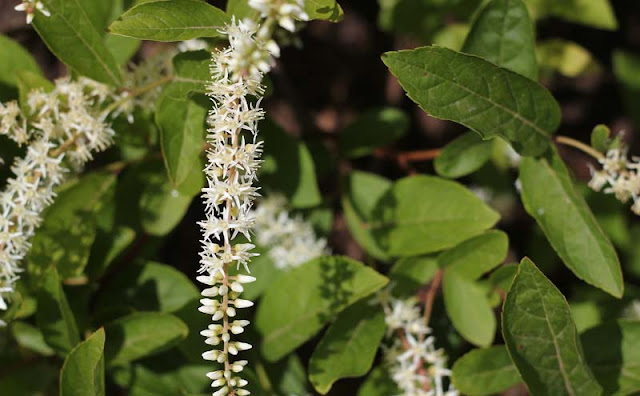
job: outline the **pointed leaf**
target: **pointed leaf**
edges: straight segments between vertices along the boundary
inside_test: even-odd
[[[110,25],[109,32],[114,34],[146,40],[161,41],[180,41],[203,37],[216,37],[221,35],[220,31],[229,21],[228,16],[221,10],[203,1],[197,0],[162,0],[142,3],[131,8]]]
[[[60,396],[105,396],[104,364],[104,354],[105,334],[104,329],[101,328],[72,350],[65,360],[60,375]]]
[[[455,247],[442,253],[438,258],[438,262],[441,267],[450,270],[455,271],[462,276],[470,280],[476,280],[499,265],[507,257],[508,243],[508,237],[504,232],[496,230],[492,230],[483,234],[463,242]]]
[[[45,8],[51,13],[48,17],[36,11],[33,26],[45,43],[54,54],[74,71],[100,82],[117,86],[121,83],[120,70],[113,57],[103,41],[102,35],[93,23],[86,11],[82,0],[49,0],[45,2]]]
[[[548,240],[565,264],[570,269],[580,278],[590,284],[600,288],[614,296],[619,297],[623,294],[623,283],[620,265],[615,249],[597,222],[581,195],[576,192],[566,167],[554,150],[543,159],[524,158],[520,166],[520,178],[522,186],[522,199],[526,210],[537,222],[545,234]]]
[[[537,68],[534,27],[528,13],[526,6],[522,0],[492,0],[483,8],[477,16],[463,46],[462,52],[477,55],[495,64],[516,72],[533,80],[537,80]]]
[[[548,147],[549,137],[558,127],[560,120],[560,107],[547,90],[535,82],[512,71],[502,68],[475,56],[463,54],[444,48],[435,46],[395,52],[389,52],[383,55],[383,61],[398,79],[410,98],[431,116],[456,122],[466,126],[475,131],[485,138],[500,136],[511,142],[522,155],[539,155]]]
[[[493,142],[484,140],[474,132],[467,132],[446,145],[442,151],[436,158],[434,162],[434,166],[437,173],[441,176],[448,178],[459,178],[472,173],[479,169],[490,159],[493,149]]]
[[[280,277],[274,282],[264,295],[257,311],[255,325],[264,337],[261,350],[264,357],[270,361],[276,361],[292,351],[319,331],[329,320],[348,306],[378,290],[388,283],[388,279],[361,263],[345,257],[324,256],[308,262]]]
[[[536,267],[529,259],[525,258],[521,262],[519,269],[504,303],[502,330],[507,347],[514,362],[532,395],[582,396],[601,395],[602,390],[586,363],[569,307],[563,295]]]

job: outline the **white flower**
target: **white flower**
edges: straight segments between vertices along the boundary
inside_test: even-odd
[[[623,147],[610,149],[599,161],[602,166],[602,170],[591,169],[591,179],[588,184],[590,188],[596,191],[602,191],[606,194],[613,194],[620,201],[625,203],[632,199],[633,203],[630,209],[640,216],[640,162],[637,157],[627,158],[627,147]]]
[[[300,0],[295,1],[283,0],[249,0],[249,6],[260,12],[262,18],[270,17],[275,18],[281,27],[291,32],[295,32],[295,20],[308,21],[309,17],[304,10],[304,1]]]
[[[52,14],[46,9],[41,1],[26,0],[13,8],[17,11],[21,11],[26,12],[27,15],[26,20],[27,24],[31,23],[34,17],[36,11],[40,12],[44,15],[48,17]]]

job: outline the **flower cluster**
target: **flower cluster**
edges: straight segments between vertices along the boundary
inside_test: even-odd
[[[379,294],[378,299],[384,309],[386,322],[388,330],[387,337],[391,339],[391,346],[384,349],[384,355],[392,378],[402,392],[399,396],[459,396],[458,391],[450,384],[446,391],[443,379],[451,375],[451,371],[445,367],[447,359],[443,350],[435,348],[435,339],[425,321],[416,298],[403,299],[393,298],[388,290]]]
[[[35,15],[35,12],[38,11],[47,17],[50,17],[50,12],[46,9],[41,1],[25,0],[20,5],[15,6],[15,10],[18,11],[26,12],[27,16],[26,15],[26,20],[27,24],[31,24]]]
[[[298,266],[312,259],[329,253],[326,239],[317,237],[312,226],[299,215],[294,217],[287,210],[287,200],[282,194],[272,194],[261,200],[254,212],[256,222],[255,231],[257,242],[262,246],[269,248],[268,254],[278,269],[290,269]]]
[[[640,158],[634,157],[628,160],[626,147],[615,148],[609,149],[605,155],[599,159],[599,163],[603,166],[601,170],[591,169],[591,179],[589,183],[589,187],[596,191],[602,191],[607,194],[614,194],[617,199],[624,203],[632,199],[633,203],[631,209],[635,214],[640,215]]]
[[[12,290],[12,286],[21,270],[20,263],[30,248],[30,239],[42,221],[42,213],[55,199],[54,189],[64,181],[69,166],[79,168],[92,157],[94,152],[102,151],[111,145],[114,132],[105,121],[100,109],[110,97],[110,88],[89,79],[74,81],[65,78],[55,81],[55,88],[50,91],[34,90],[28,96],[26,109],[22,109],[14,102],[0,105],[0,134],[5,135],[20,145],[27,145],[26,154],[23,158],[16,158],[11,168],[14,177],[9,178],[4,191],[0,192],[0,280],[0,309],[7,309],[4,299]]]
[[[276,20],[281,27],[290,32],[295,32],[295,20],[308,21],[309,17],[304,10],[304,0],[298,0],[290,1],[288,0],[249,0],[249,5],[256,10],[259,11],[262,18],[272,18]]]
[[[247,383],[240,375],[248,361],[231,358],[240,352],[251,348],[250,344],[232,340],[230,336],[242,333],[249,322],[235,319],[238,308],[248,308],[254,303],[239,298],[243,290],[243,284],[256,279],[247,275],[229,275],[229,267],[234,264],[247,270],[254,246],[250,243],[232,243],[240,233],[250,242],[250,232],[254,226],[253,202],[259,195],[254,183],[261,162],[262,142],[257,140],[258,122],[265,117],[260,105],[264,92],[262,81],[264,74],[269,72],[280,53],[280,48],[273,39],[276,22],[293,17],[305,17],[300,12],[294,13],[287,7],[267,12],[260,11],[264,19],[261,24],[249,20],[239,21],[234,20],[220,32],[228,37],[229,46],[212,54],[211,81],[206,90],[214,105],[208,116],[208,140],[207,164],[204,170],[208,184],[202,189],[207,219],[199,223],[203,237],[199,272],[204,273],[196,279],[210,287],[203,291],[201,312],[211,315],[214,323],[201,333],[206,339],[206,343],[216,348],[203,353],[203,358],[221,364],[221,369],[207,373],[215,390],[213,396],[241,396],[250,394],[244,387]]]

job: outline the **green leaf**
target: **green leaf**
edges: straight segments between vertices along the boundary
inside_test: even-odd
[[[467,132],[445,146],[441,153],[437,156],[434,162],[434,166],[436,171],[440,176],[448,178],[459,178],[470,174],[481,168],[490,158],[493,150],[493,142],[484,140],[474,132]]]
[[[336,0],[305,0],[304,5],[305,11],[308,15],[310,20],[326,20],[332,22],[338,22],[342,20],[344,12]]]
[[[61,285],[61,280],[54,267],[50,267],[43,275],[41,284],[38,289],[37,298],[38,309],[36,312],[36,321],[43,334],[46,343],[56,351],[62,355],[67,355],[80,341],[80,337],[74,316]]]
[[[489,281],[492,286],[505,293],[506,293],[510,290],[513,279],[516,276],[518,265],[513,263],[504,265],[492,272],[489,278]]]
[[[98,228],[95,240],[92,246],[85,273],[90,279],[95,280],[100,279],[110,265],[119,257],[120,257],[127,248],[134,240],[136,236],[136,232],[131,228],[124,226],[116,226],[108,230]]]
[[[591,136],[591,146],[598,151],[603,153],[608,150],[610,133],[610,129],[605,125],[600,124],[595,127],[592,131]]]
[[[526,7],[522,0],[492,0],[483,8],[477,16],[466,39],[462,52],[477,55],[497,65],[504,67],[531,79],[536,81],[538,76],[535,46],[535,37],[534,28]]]
[[[171,184],[162,168],[162,165],[156,162],[150,162],[137,169],[141,172],[138,176],[143,180],[142,189],[139,204],[139,211],[141,223],[145,231],[152,235],[161,236],[168,234],[183,218],[194,196],[198,194],[204,183],[204,174],[200,171],[190,173],[179,189],[174,188]]]
[[[500,136],[511,142],[522,155],[539,155],[547,148],[550,136],[557,128],[560,122],[560,109],[558,104],[546,89],[534,81],[477,57],[460,53],[441,47],[423,47],[419,49],[385,53],[382,58],[384,62],[398,79],[410,98],[431,116],[456,122],[466,126],[475,131],[485,138]]]
[[[340,134],[340,150],[342,154],[350,158],[356,158],[368,155],[374,152],[377,147],[384,147],[406,134],[409,127],[409,118],[404,112],[394,108],[383,108],[370,110],[363,113],[345,129]]]
[[[374,211],[375,222],[371,223],[375,238],[381,247],[392,256],[412,256],[439,251],[453,246],[488,229],[498,221],[499,215],[489,207],[470,191],[458,183],[431,176],[419,175],[404,178],[396,182],[393,186],[378,202]]]
[[[108,31],[113,34],[146,40],[161,41],[182,41],[202,37],[216,37],[221,36],[220,30],[229,22],[229,18],[223,11],[200,0],[173,0],[167,1],[163,0],[142,3],[128,10],[109,26]]]
[[[568,2],[551,0],[527,0],[527,4],[532,13],[536,18],[540,18],[548,16],[554,16],[562,18],[568,21],[579,23],[606,30],[617,30],[618,24],[613,9],[608,0],[572,0]]]
[[[309,365],[309,378],[315,389],[322,394],[327,394],[335,382],[340,379],[350,377],[358,377],[367,373],[372,365],[379,345],[384,335],[386,327],[383,312],[379,306],[372,305],[369,300],[364,300],[343,311],[329,328],[312,354]]]
[[[357,171],[351,171],[347,177],[344,190],[345,194],[342,198],[342,207],[347,225],[352,236],[367,253],[373,257],[383,261],[388,261],[389,257],[379,246],[372,234],[369,224],[374,218],[373,213],[375,206],[378,201],[390,188],[392,184],[389,180],[376,174]]]
[[[637,394],[640,390],[640,350],[638,346],[640,342],[640,321],[634,321],[621,319],[615,322],[610,322],[588,330],[581,335],[581,341],[584,346],[584,352],[586,359],[596,378],[604,390],[605,395],[619,396]]]
[[[295,208],[306,208],[315,206],[320,204],[322,200],[316,178],[316,171],[312,156],[307,146],[302,142],[290,136],[278,126],[272,122],[267,121],[260,124],[260,133],[264,141],[265,162],[260,171],[260,178],[263,184],[275,191],[279,191],[288,196],[290,204]]]
[[[192,365],[188,365],[181,362],[172,362],[174,367],[162,367],[169,366],[169,362],[165,363],[160,361],[156,364],[152,361],[145,365],[137,364],[134,366],[133,371],[130,396],[199,395],[206,393],[211,387],[210,380],[206,377],[206,373],[211,371],[212,367],[206,364]]]
[[[56,380],[58,368],[49,362],[43,361],[37,361],[25,366],[21,364],[17,364],[15,368],[10,371],[9,375],[0,375],[0,388],[4,395],[19,396],[48,395],[48,391]]]
[[[15,321],[10,324],[11,332],[18,345],[32,351],[44,356],[51,356],[56,352],[47,345],[42,332],[36,327],[26,322]]]
[[[602,389],[596,381],[585,361],[576,328],[573,322],[568,304],[561,293],[536,267],[529,259],[525,258],[521,263],[516,277],[504,303],[502,319],[503,335],[511,357],[532,395],[602,395]]]
[[[101,35],[87,13],[81,0],[47,0],[45,4],[46,9],[52,14],[48,17],[38,12],[35,13],[33,26],[49,49],[63,62],[75,72],[101,82],[117,86],[121,83],[121,76],[119,68],[110,52],[106,46]]]
[[[104,40],[106,46],[112,54],[117,64],[123,66],[127,64],[135,54],[142,44],[142,41],[128,37],[105,34]],[[125,8],[129,2],[129,0],[114,0],[104,3],[112,3],[112,8],[108,17],[104,22],[103,26],[99,28],[99,31],[106,31],[107,26],[123,13]]]
[[[210,51],[200,50],[194,51],[184,52],[176,55],[172,60],[174,76],[173,81],[178,83],[182,83],[183,91],[184,97],[190,92],[206,93],[206,87],[209,83],[210,79],[210,69],[211,55]]]
[[[60,396],[105,396],[104,363],[104,356],[105,334],[104,329],[101,328],[90,336],[83,342],[74,348],[66,358],[60,374]]]
[[[99,312],[106,309],[113,310],[157,311],[171,313],[179,310],[191,301],[199,298],[199,292],[195,285],[181,272],[167,265],[149,261],[150,262],[142,262],[129,266],[118,273],[104,285],[104,291],[96,296],[95,311]]]
[[[517,369],[513,363],[505,346],[503,345],[497,345],[486,349],[475,349],[458,359],[453,366],[452,371],[452,380],[457,390],[466,395],[473,396],[479,396],[490,395],[500,393],[522,381]]]
[[[163,313],[147,312],[142,312],[129,315],[110,323],[105,326],[105,331],[107,335],[107,343],[105,347],[105,354],[108,365],[113,366],[127,363],[143,357],[161,352],[177,344],[186,337],[189,331],[185,323],[173,315]]]
[[[115,175],[105,172],[96,172],[85,175],[77,182],[59,193],[55,203],[44,212],[44,221],[32,241],[32,247],[28,255],[28,266],[31,274],[37,275],[50,266],[55,266],[63,279],[81,275],[87,263],[96,233],[96,214],[102,205],[107,191],[114,185]]]
[[[462,276],[470,280],[476,280],[486,273],[492,270],[504,261],[507,255],[508,245],[508,237],[504,232],[496,230],[492,230],[483,234],[465,241],[451,249],[444,252],[438,257],[438,262],[441,268],[455,271]]]
[[[581,279],[592,285],[600,288],[617,298],[623,295],[623,283],[619,260],[611,243],[598,224],[583,198],[575,190],[568,171],[556,152],[552,151],[547,157],[538,159],[524,158],[520,166],[520,178],[522,186],[522,198],[526,211],[535,218],[550,243],[568,268]]]
[[[166,88],[158,102],[156,112],[156,122],[160,129],[160,141],[165,165],[172,184],[176,189],[185,181],[192,172],[199,172],[202,168],[202,154],[205,142],[205,123],[208,107],[206,101],[197,101],[175,94],[183,89],[175,83]]]
[[[0,88],[10,87],[16,89],[18,85],[17,73],[20,71],[26,71],[41,75],[39,66],[29,52],[22,47],[19,43],[4,35],[0,35],[0,59],[11,60],[0,63]]]
[[[442,285],[445,306],[448,315],[452,323],[458,332],[467,340],[475,345],[482,347],[488,347],[493,341],[497,326],[494,314],[485,292],[478,284],[469,279],[452,269],[447,269],[444,273]]]
[[[387,285],[388,279],[361,263],[345,257],[324,256],[310,261],[280,277],[273,283],[264,295],[257,311],[255,325],[264,338],[261,349],[262,354],[268,361],[276,361],[292,351],[313,336],[334,316],[348,306]]]
[[[425,285],[433,279],[439,268],[437,257],[429,256],[415,256],[413,257],[406,257],[399,260],[392,268],[389,275],[393,285],[392,292],[393,295],[401,298],[408,298],[416,294],[419,288]]]

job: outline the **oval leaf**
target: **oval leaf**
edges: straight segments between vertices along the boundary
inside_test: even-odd
[[[458,183],[431,176],[420,175],[408,177],[397,181],[393,186],[378,202],[374,211],[374,217],[377,221],[370,223],[377,241],[391,256],[412,256],[439,251],[453,246],[488,229],[498,221],[499,215],[491,209],[474,194]]]
[[[597,222],[581,195],[576,192],[566,167],[554,150],[545,159],[524,158],[520,166],[520,177],[522,188],[522,200],[526,210],[538,223],[551,245],[569,269],[581,279],[617,297],[623,296],[623,283],[620,265],[615,249]]]
[[[579,396],[602,395],[602,389],[595,379],[585,361],[575,325],[571,316],[570,309],[563,295],[536,267],[529,259],[525,258],[521,263],[511,288],[505,300],[502,319],[503,335],[511,357],[532,395],[564,395]]]
[[[517,369],[513,363],[505,346],[503,345],[497,345],[486,349],[475,349],[465,355],[456,361],[452,369],[452,380],[455,386],[461,393],[471,396],[479,396],[490,395],[500,393],[522,381]]]
[[[180,41],[203,37],[216,37],[221,35],[220,31],[229,20],[228,16],[221,10],[200,0],[161,0],[142,3],[131,8],[110,25],[109,32],[114,34],[146,40],[161,41]]]
[[[60,396],[105,396],[104,366],[104,354],[105,334],[104,329],[99,329],[71,351],[65,361],[60,374]]]
[[[276,279],[264,295],[256,315],[256,327],[264,336],[261,353],[268,361],[276,361],[292,351],[313,336],[333,317],[348,306],[378,290],[388,283],[388,279],[357,261],[344,257],[325,256],[311,261]]]
[[[475,283],[461,275],[457,271],[449,269],[444,272],[442,287],[445,305],[448,315],[457,331],[467,340],[475,345],[483,347],[489,346],[493,341],[495,335],[497,324],[493,311],[486,295],[486,291],[481,288]]]
[[[384,335],[386,327],[383,310],[377,305],[372,305],[370,301],[366,300],[355,304],[341,313],[328,330],[312,354],[309,365],[309,379],[317,391],[322,394],[328,393],[334,382],[342,378],[362,376],[368,372],[372,365],[379,345]]]
[[[421,108],[434,117],[453,121],[464,125],[477,132],[484,138],[500,136],[511,142],[522,155],[537,155],[543,153],[548,146],[550,136],[558,127],[560,120],[560,108],[556,101],[546,89],[535,82],[512,71],[502,68],[475,56],[463,54],[444,48],[435,46],[395,52],[389,52],[383,55],[383,61],[398,79],[410,98],[419,104]]]
[[[483,234],[463,242],[455,247],[442,253],[438,258],[438,262],[441,267],[454,271],[469,280],[476,280],[499,265],[507,257],[508,243],[508,237],[504,232],[496,230],[492,230]]]
[[[526,6],[522,0],[492,0],[478,14],[466,39],[462,52],[477,55],[497,65],[504,67],[536,81],[538,74],[536,56],[534,27],[529,16]]]

